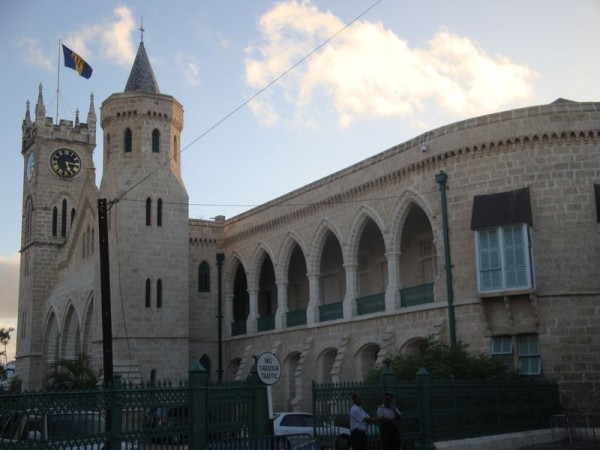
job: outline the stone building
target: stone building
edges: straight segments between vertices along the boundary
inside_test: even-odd
[[[183,107],[172,97],[160,92],[142,42],[124,92],[113,94],[102,103],[100,119],[104,140],[102,181],[97,188],[92,157],[96,140],[96,113],[92,97],[86,123],[61,120],[57,125],[46,115],[41,88],[32,121],[28,104],[23,126],[24,185],[17,366],[25,388],[40,387],[52,361],[87,353],[98,368],[102,365],[102,341],[97,201],[107,198],[114,369],[133,381],[185,377],[190,366],[199,360],[216,380],[246,378],[257,354],[274,352],[282,363],[282,379],[273,386],[274,409],[311,410],[311,382],[360,380],[373,366],[398,353],[415,352],[429,335],[464,341],[473,352],[492,353],[527,376],[558,380],[566,408],[597,409],[600,373],[600,103],[579,103],[560,99],[551,104],[486,115],[435,129],[233,218],[190,219],[179,154],[183,120]]]

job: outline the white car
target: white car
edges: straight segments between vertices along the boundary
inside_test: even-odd
[[[316,430],[316,437],[322,440],[323,448],[334,448],[337,450],[347,450],[350,446],[350,430],[347,428],[327,423],[316,423],[313,414],[302,412],[280,412],[274,413],[273,426],[274,436],[297,435],[307,435],[314,439]]]

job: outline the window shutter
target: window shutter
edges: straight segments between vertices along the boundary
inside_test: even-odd
[[[500,254],[498,240],[498,229],[482,230],[478,233],[479,239],[479,252],[480,274],[480,283],[482,291],[497,289],[501,288],[501,275]]]
[[[526,246],[523,237],[523,226],[513,226],[503,228],[504,247],[506,287],[509,288],[528,287],[526,255]]]

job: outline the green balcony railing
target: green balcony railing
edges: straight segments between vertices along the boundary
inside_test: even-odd
[[[343,318],[343,302],[339,302],[335,303],[332,303],[319,306],[319,321],[322,322],[339,319]]]
[[[275,328],[275,317],[274,315],[270,315],[268,316],[264,316],[257,318],[257,329],[259,332],[266,331],[274,330]]]
[[[408,288],[400,289],[400,293],[401,307],[407,307],[430,303],[434,302],[434,283],[429,283]]]
[[[379,312],[385,311],[385,293],[378,293],[380,294],[375,294],[358,298],[356,299],[357,305],[357,315],[361,315]]]
[[[306,309],[296,310],[290,311],[286,313],[286,327],[293,327],[297,326],[306,325],[307,323]]]
[[[246,321],[242,321],[238,322],[234,322],[231,324],[232,328],[232,336],[245,335],[247,332]]]

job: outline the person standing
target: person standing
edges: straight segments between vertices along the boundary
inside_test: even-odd
[[[382,450],[399,450],[400,446],[400,433],[399,422],[402,416],[401,412],[399,410],[395,405],[393,400],[394,396],[390,393],[387,392],[383,394],[383,404],[378,407],[377,412],[377,416],[380,422],[381,437],[382,443]]]
[[[377,422],[377,418],[371,418],[362,407],[362,398],[356,393],[352,395],[353,405],[350,410],[350,419],[351,441],[352,450],[366,450],[367,446],[367,424]]]

